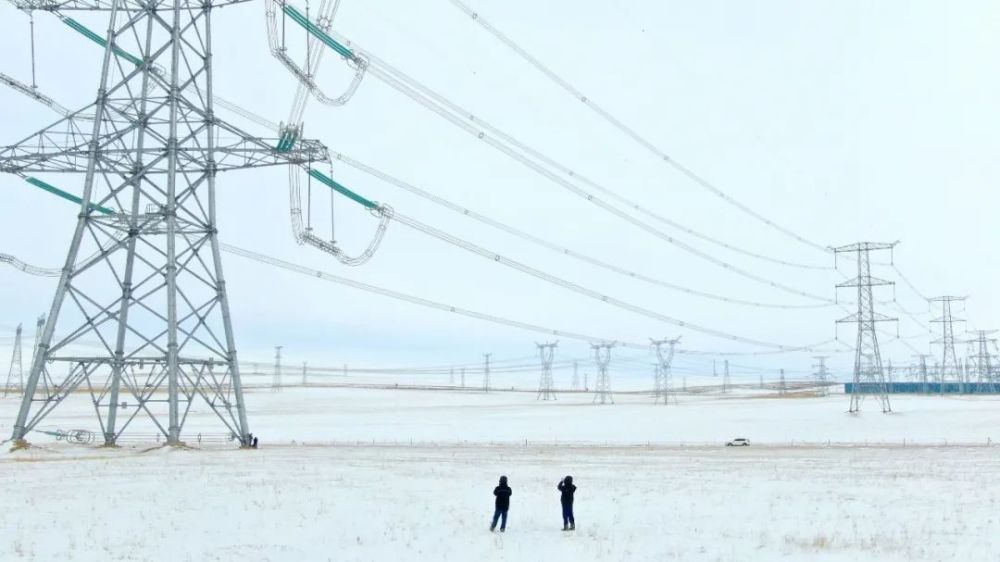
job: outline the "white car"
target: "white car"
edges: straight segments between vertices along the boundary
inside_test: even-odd
[[[749,439],[743,438],[736,438],[726,443],[726,446],[749,446],[750,444]]]

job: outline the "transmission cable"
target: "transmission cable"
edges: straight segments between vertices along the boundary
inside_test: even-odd
[[[394,217],[397,222],[418,231],[495,262],[588,297],[634,313],[667,323],[723,339],[757,346],[790,351],[799,348],[736,335],[684,321],[598,292],[573,282],[537,269],[432,227],[400,213],[396,212]]]
[[[496,149],[537,173],[603,209],[665,241],[733,273],[778,289],[826,303],[833,303],[829,299],[797,289],[749,272],[695,248],[608,203],[560,176],[506,144],[487,134],[486,127],[491,131],[499,130],[462,109],[461,115],[457,115],[420,92],[416,87],[409,86],[403,82],[412,79],[333,31],[327,34],[310,25],[307,29],[312,33],[326,38],[328,45],[337,50],[349,61],[353,57],[362,57],[369,63],[368,72],[386,84]],[[356,49],[356,53],[335,42],[335,38]],[[481,128],[469,124],[466,118],[485,127]],[[293,7],[286,5],[284,10],[299,13]],[[497,138],[513,138],[508,135],[496,134]]]
[[[826,308],[835,305],[827,304],[790,304],[770,303],[734,298],[690,288],[632,271],[564,247],[461,206],[354,159],[340,152],[331,151],[331,156],[336,160],[365,173],[452,211],[511,235],[558,253],[613,272],[623,276],[691,295],[732,304],[778,309],[805,309]]]
[[[547,77],[631,139],[698,185],[709,191],[724,201],[764,224],[802,243],[825,253],[829,253],[829,248],[808,239],[785,227],[778,224],[735,199],[713,184],[680,163],[602,107],[598,105],[567,81],[561,77],[524,49],[501,32],[460,0],[449,0],[454,6],[467,14],[474,21]]]

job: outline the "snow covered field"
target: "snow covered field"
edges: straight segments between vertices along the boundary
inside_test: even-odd
[[[885,417],[870,405],[858,418],[845,415],[846,398],[681,397],[680,406],[653,406],[648,396],[620,395],[615,406],[591,406],[589,395],[562,395],[557,403],[538,402],[532,393],[470,392],[290,388],[278,393],[255,391],[248,395],[253,430],[263,440],[259,451],[238,451],[222,443],[205,444],[203,450],[172,450],[128,444],[118,451],[59,444],[47,435],[34,435],[35,449],[0,455],[3,501],[0,525],[0,560],[660,560],[995,560],[1000,552],[1000,517],[997,513],[1000,484],[1000,450],[986,444],[1000,417],[995,398],[900,397],[893,403],[899,412]],[[499,474],[507,474],[514,491],[507,534],[489,534],[493,487]],[[562,534],[556,482],[567,473],[576,479],[578,532]],[[62,406],[49,429],[86,427],[88,403],[80,400]],[[737,436],[751,437],[755,446],[741,450],[719,446],[722,440]],[[17,400],[0,400],[0,417],[7,433]],[[218,430],[204,415],[192,418],[191,434]]]

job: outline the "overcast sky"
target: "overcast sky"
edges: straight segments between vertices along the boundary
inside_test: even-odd
[[[993,1],[655,2],[468,0],[474,9],[552,69],[679,161],[774,222],[824,245],[900,240],[895,262],[925,295],[970,295],[964,313],[976,329],[998,325],[1000,264],[994,257],[1000,176],[1000,74],[1000,5]],[[744,249],[790,261],[829,266],[833,258],[764,226],[671,169],[568,95],[444,0],[419,2],[343,0],[334,29],[416,79],[526,143],[656,213]],[[592,205],[464,133],[369,75],[348,105],[334,108],[311,103],[305,117],[305,135],[460,205],[577,251],[675,284],[747,300],[803,305],[814,302],[741,277],[664,242]],[[372,261],[354,269],[294,241],[289,223],[286,170],[226,173],[218,179],[221,241],[343,276],[457,306],[610,339],[634,341],[682,335],[684,348],[719,352],[756,349],[656,321],[560,289],[393,223]],[[531,355],[544,336],[432,311],[224,254],[238,345],[243,359],[271,361],[273,344],[284,344],[287,361],[360,365],[472,363],[489,350],[499,358]],[[794,346],[833,339],[841,308],[770,310],[709,301],[611,274],[497,232],[345,166],[334,169],[335,179],[412,217],[538,268],[679,319],[746,337]],[[217,11],[214,22],[217,94],[275,122],[287,119],[296,83],[268,52],[262,1]],[[57,267],[65,257],[77,208],[31,188],[14,176],[1,176],[0,249],[38,266]],[[38,88],[70,108],[94,101],[101,51],[52,16],[37,14]],[[16,323],[29,324],[50,305],[54,282],[0,267],[0,346],[8,346]],[[710,245],[664,226],[664,230],[706,253],[765,278],[832,299],[841,276],[768,263]],[[47,108],[5,88],[0,91],[0,145],[12,144],[57,119]],[[5,3],[0,8],[0,72],[30,81],[28,18]],[[337,238],[349,253],[363,249],[374,230],[374,219],[341,198],[337,206]],[[807,372],[812,352],[735,358],[741,365]],[[351,75],[342,60],[329,56],[319,80],[331,93],[343,89]],[[910,317],[887,308],[884,312],[900,317],[899,334],[926,353],[931,337]],[[936,315],[902,282],[894,290],[899,303],[925,323]],[[898,365],[910,363],[913,349],[899,341],[884,341],[884,355]],[[563,339],[556,358],[586,357],[587,344]],[[315,216],[317,230],[329,232],[328,199],[324,193]],[[220,110],[220,115],[261,137],[274,134]],[[81,192],[82,176],[53,179],[67,191]],[[711,357],[687,357],[686,367],[711,369]],[[831,360],[842,376],[854,359],[849,353]],[[96,30],[105,27],[98,14],[78,17]],[[840,339],[853,343],[851,326],[841,326]],[[894,270],[879,266],[877,275],[897,280]],[[301,45],[305,36],[289,33],[288,42]],[[649,358],[644,352],[628,351],[622,357]],[[852,276],[851,262],[840,261],[841,271]]]

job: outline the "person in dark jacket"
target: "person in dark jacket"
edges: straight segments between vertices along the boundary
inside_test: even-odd
[[[562,512],[564,524],[563,531],[568,531],[575,530],[575,521],[573,511],[574,494],[577,488],[574,484],[571,476],[566,476],[558,485],[558,489],[561,493],[561,498]]]
[[[508,480],[506,476],[501,476],[499,480],[499,485],[494,489],[495,501],[495,511],[490,528],[491,532],[495,530],[498,520],[501,521],[500,531],[505,532],[510,501],[512,490],[508,485]]]

